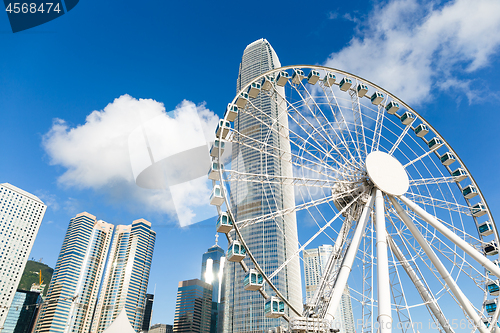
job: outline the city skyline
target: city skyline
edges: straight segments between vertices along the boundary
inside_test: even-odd
[[[456,150],[471,172],[489,203],[494,216],[498,216],[500,209],[493,205],[500,197],[497,190],[500,180],[491,168],[499,163],[499,134],[493,121],[498,97],[499,19],[496,1],[479,1],[472,7],[468,1],[401,1],[345,3],[318,2],[313,7],[294,2],[287,4],[258,2],[253,5],[234,4],[217,10],[207,3],[158,3],[152,12],[148,6],[137,8],[127,1],[120,12],[111,4],[89,0],[81,3],[67,15],[24,33],[12,34],[6,16],[0,20],[5,52],[1,54],[0,103],[3,125],[0,135],[2,159],[0,166],[1,182],[8,182],[38,196],[48,207],[30,255],[54,267],[70,218],[85,210],[114,225],[125,224],[141,217],[153,222],[153,228],[158,234],[155,252],[169,255],[156,256],[151,271],[149,293],[157,285],[152,322],[173,323],[177,282],[198,276],[200,269],[199,256],[213,243],[214,221],[209,220],[181,229],[166,203],[167,195],[159,191],[141,191],[128,176],[129,160],[124,123],[131,122],[133,130],[137,125],[127,110],[151,106],[168,111],[173,110],[184,100],[190,101],[194,108],[222,117],[226,105],[235,95],[234,80],[244,47],[258,38],[266,38],[277,52],[283,65],[307,63],[322,64],[352,72],[386,88],[418,110]],[[300,29],[293,34],[283,33],[284,22],[293,22],[300,12]],[[299,221],[299,242],[302,229],[310,228],[309,221]],[[183,269],[170,274],[171,269],[182,265]],[[221,238],[220,245],[226,250],[226,240]],[[111,113],[113,107],[121,112]]]

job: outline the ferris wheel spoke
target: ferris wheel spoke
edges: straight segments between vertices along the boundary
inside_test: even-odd
[[[453,294],[465,311],[474,324],[481,333],[486,333],[488,332],[476,310],[472,304],[453,279],[448,271],[416,227],[410,218],[399,204],[394,197],[390,196],[391,202],[403,222],[410,231],[413,237],[418,243],[439,273]],[[500,268],[496,268],[500,271]],[[490,262],[492,266],[494,265]]]
[[[380,103],[378,107],[378,112],[374,130],[371,151],[375,151],[379,150],[379,146],[380,142],[381,134],[383,127],[383,123],[385,114],[384,103]]]
[[[406,195],[411,198],[414,202],[418,203],[435,208],[439,208],[460,213],[467,216],[472,216],[472,214],[469,207],[464,205],[459,204],[456,202],[450,202],[445,200],[439,199],[425,195],[415,193],[407,192]]]
[[[397,140],[391,148],[389,152],[389,155],[393,155],[393,154],[398,147],[401,142],[408,132],[411,127],[411,126],[413,123],[413,122],[407,125],[399,136]]]
[[[317,172],[319,171],[307,165],[316,166],[330,170],[333,174],[348,175],[348,174],[344,172],[337,169],[334,169],[328,165],[326,165],[320,160],[317,162],[307,159],[294,153],[288,152],[283,149],[271,146],[271,145],[251,138],[238,132],[238,137],[242,138],[236,139],[234,135],[231,142],[245,147],[258,152],[278,159],[288,163],[292,163],[294,165],[313,172]],[[269,148],[278,153],[274,153],[266,149],[260,149],[253,144],[260,144],[265,148]],[[296,161],[306,162],[308,164],[298,163]],[[326,176],[328,174],[322,173]],[[248,142],[244,141],[245,138]]]
[[[245,109],[243,112],[251,116],[255,120],[268,129],[267,137],[264,141],[269,137],[270,133],[274,131],[279,136],[287,140],[296,145],[299,150],[304,151],[312,158],[316,159],[318,163],[324,166],[325,165],[324,161],[310,150],[306,150],[296,142],[290,139],[291,133],[294,139],[300,139],[298,140],[304,144],[309,141],[304,138],[294,131],[289,129],[287,134],[289,136],[285,136],[283,132],[276,128],[277,121],[272,119],[272,118],[257,107],[251,103],[252,109],[257,111],[263,116],[269,118],[267,119],[273,123],[271,125],[256,115],[249,111],[249,108]],[[251,138],[247,135],[235,130],[234,132],[245,139],[253,141],[253,144],[248,146],[249,147],[256,150],[261,150],[270,146],[269,144],[265,144],[262,142],[253,138]],[[323,151],[319,142],[313,138],[312,139],[317,145],[317,146],[310,144],[316,151],[321,153],[327,155],[325,151]],[[232,142],[239,143],[239,141],[234,140],[234,135]],[[283,151],[274,146],[270,148],[277,149]],[[332,158],[332,161],[338,164],[334,158]],[[291,156],[299,157],[297,155],[293,154]],[[312,161],[309,162],[313,163]]]
[[[323,142],[328,142],[321,132],[318,131],[310,122],[296,107],[296,106],[290,103],[282,96],[278,93],[281,98],[287,102],[291,109],[288,112],[290,117],[295,123],[298,126],[313,140],[316,141],[316,137],[311,134],[316,133],[325,141]],[[345,156],[341,152],[332,141],[332,147],[344,161],[346,163],[350,165],[353,169],[358,169],[358,166],[354,164]],[[323,149],[322,151],[334,160],[335,160],[328,152]],[[304,127],[303,122],[312,130],[309,131]],[[296,119],[292,116],[293,114],[298,115],[300,119]]]
[[[327,90],[324,85],[320,85],[327,100],[330,110],[335,120],[335,124],[339,124],[339,131],[342,137],[342,142],[345,147],[349,147],[348,142],[344,135],[344,130],[349,134],[351,142],[355,145],[355,149],[357,150],[360,157],[360,161],[364,160],[359,153],[359,145],[360,144],[356,145],[356,141],[348,127],[348,124],[340,107],[336,96],[333,92],[331,85]],[[331,100],[335,101],[334,102],[335,110],[332,106]],[[340,114],[341,119],[340,120],[337,118],[337,114]],[[346,128],[341,128],[342,123]],[[336,113],[335,108],[337,111]]]
[[[343,208],[331,219],[324,226],[320,228],[318,232],[314,235],[307,241],[291,256],[277,269],[273,273],[269,275],[269,279],[271,279],[279,273],[289,262],[300,254],[305,248],[307,246],[315,239],[336,220],[360,198],[364,194],[361,193],[352,201]]]
[[[306,103],[307,106],[310,112],[318,123],[319,126],[324,126],[324,124],[328,124],[333,131],[336,132],[333,128],[328,120],[322,111],[321,107],[317,104],[315,100],[311,94],[302,82],[301,85],[306,93],[309,95],[309,100],[311,100],[316,108],[323,118],[323,122],[317,117],[316,112],[313,112],[312,108]],[[358,154],[359,159],[356,159],[352,154],[351,148],[350,150],[348,146],[344,146],[350,156],[352,162],[360,167],[360,164],[362,160],[361,155]],[[303,97],[301,93],[297,88],[297,86],[292,85],[301,98],[304,100],[304,95]],[[326,134],[330,140],[330,144],[333,145],[336,143],[332,140],[327,131]],[[359,149],[355,149],[355,150],[359,152]]]
[[[423,301],[430,310],[439,323],[443,330],[447,333],[454,333],[454,332],[438,304],[435,297],[427,286],[425,285],[423,280],[419,278],[409,261],[404,255],[395,243],[391,236],[388,236],[388,241],[391,251],[395,256],[414,285]]]
[[[367,149],[366,139],[365,135],[361,109],[359,101],[359,97],[356,91],[353,88],[349,89],[349,94],[351,98],[352,109],[354,118],[355,133],[356,133],[357,150],[360,158],[360,160],[364,160],[368,154]]]
[[[403,166],[405,169],[409,166],[421,160],[432,153],[436,152],[441,146],[442,148],[442,144],[439,144],[437,145],[428,151],[414,159],[409,162]]]
[[[465,252],[472,258],[482,266],[487,269],[500,279],[500,268],[491,261],[481,253],[464,240],[458,236],[453,232],[445,226],[436,218],[427,212],[422,208],[404,196],[400,196],[399,199],[408,207],[412,210],[424,220],[455,244]]]
[[[259,216],[258,217],[235,222],[239,225],[239,229],[242,229],[256,223],[262,222],[268,220],[295,212],[299,211],[330,202],[349,194],[353,193],[355,191],[353,190],[342,192],[342,193],[325,197],[315,200],[294,206],[294,207],[284,209],[271,213]]]
[[[446,183],[454,183],[457,181],[457,177],[449,176],[448,177],[444,176],[443,177],[431,178],[414,179],[410,180],[409,184],[410,188],[412,186],[417,186],[436,185]]]
[[[330,188],[339,183],[348,185],[357,184],[358,182],[343,180],[312,178],[298,177],[290,177],[265,174],[259,174],[240,172],[233,170],[224,170],[224,174],[227,175],[226,181],[231,182],[250,182],[264,184],[279,184],[295,186],[315,187],[324,188]]]

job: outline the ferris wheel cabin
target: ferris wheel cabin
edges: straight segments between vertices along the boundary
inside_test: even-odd
[[[352,80],[349,78],[345,77],[340,81],[339,86],[340,90],[345,92],[346,91],[350,88],[352,84]]]
[[[464,196],[466,199],[470,199],[478,195],[478,189],[473,185],[469,185],[463,189],[462,192]]]
[[[443,143],[441,139],[437,137],[436,137],[432,139],[428,142],[428,145],[429,149],[437,149],[443,145]]]
[[[226,212],[222,212],[217,221],[216,228],[217,232],[222,233],[227,233],[232,230],[233,226],[233,222],[232,220]]]
[[[484,304],[485,306],[486,312],[489,314],[491,314],[495,312],[497,307],[497,299],[494,299],[490,300],[486,300]]]
[[[385,108],[388,114],[394,115],[399,109],[400,108],[399,104],[393,101],[392,101],[388,103]]]
[[[277,297],[273,296],[266,300],[265,305],[265,316],[269,318],[278,318],[284,315],[285,313],[284,306],[284,302],[280,299]]]
[[[483,216],[487,212],[486,208],[482,202],[476,204],[471,208],[471,212],[474,217],[478,217]]]
[[[246,105],[248,101],[248,93],[244,92],[241,92],[236,101],[236,106],[237,104],[238,108],[243,109]]]
[[[405,112],[401,117],[400,119],[403,124],[406,125],[410,125],[415,120],[415,116],[410,112]]]
[[[319,74],[319,72],[315,70],[311,70],[311,71],[308,75],[307,79],[308,83],[313,85],[317,83],[320,77]]]
[[[244,282],[244,289],[247,290],[258,291],[263,285],[263,275],[258,272],[258,271],[254,269],[250,269],[248,273],[245,275]]]
[[[486,222],[479,224],[478,229],[479,233],[483,236],[488,236],[492,234],[493,233],[493,229],[492,224],[490,221],[486,221]]]
[[[445,152],[440,158],[441,163],[446,166],[448,166],[454,162],[456,161],[456,159],[454,155],[449,152]]]
[[[246,255],[246,251],[244,247],[236,240],[234,240],[230,245],[228,248],[227,255],[227,260],[233,262],[240,262],[244,259]]]
[[[363,84],[364,83],[359,83],[356,88],[358,97],[364,97],[368,91],[368,89],[367,85]]]
[[[500,295],[500,290],[499,281],[497,280],[495,281],[491,281],[486,284],[489,294],[493,296],[497,296]]]
[[[273,85],[274,79],[273,77],[264,77],[261,82],[261,89],[264,90],[268,91],[272,89]]]
[[[374,92],[370,98],[371,101],[373,105],[378,105],[383,101],[384,97],[384,95],[382,93],[378,92]]]
[[[260,92],[261,88],[261,84],[256,82],[252,82],[248,89],[248,93],[249,97],[254,98],[256,98]]]
[[[292,83],[296,84],[300,84],[301,82],[305,77],[304,72],[301,70],[300,69],[296,69],[293,74],[292,77]]]
[[[279,86],[284,87],[290,78],[289,73],[285,71],[281,71],[278,75],[276,80],[276,84]]]
[[[223,204],[224,200],[220,186],[221,185],[215,185],[212,191],[210,198],[210,203],[211,205],[220,206]]]
[[[233,122],[236,118],[238,114],[238,109],[237,105],[230,103],[229,103],[226,109],[225,115],[224,118],[231,122]]]
[[[334,84],[336,80],[336,76],[332,73],[327,73],[323,79],[323,84],[326,86],[330,87]]]
[[[208,178],[212,180],[218,181],[220,180],[219,173],[219,163],[214,161],[213,161],[210,166],[210,168],[208,172]],[[220,164],[220,169],[223,169],[223,164]]]
[[[456,170],[452,172],[452,176],[456,178],[454,179],[459,182],[467,178],[467,174],[465,170],[462,168],[457,168]]]
[[[416,136],[421,138],[425,136],[425,135],[429,133],[429,131],[428,127],[424,124],[421,124],[417,126],[414,131],[416,135]]]
[[[219,137],[220,137],[222,131],[222,138],[225,139],[229,133],[229,131],[231,127],[231,125],[229,121],[225,121],[221,119],[215,131],[216,136]]]
[[[224,151],[225,146],[225,142],[218,139],[215,139],[214,143],[211,148],[210,153],[211,157],[218,157],[219,152],[219,148],[221,151],[221,155]]]
[[[498,247],[497,243],[493,240],[483,245],[483,249],[485,254],[488,255],[494,255],[498,254]]]

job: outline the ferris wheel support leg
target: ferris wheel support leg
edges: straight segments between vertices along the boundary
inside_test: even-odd
[[[336,280],[333,292],[328,305],[325,317],[329,314],[333,316],[336,312],[348,280],[352,267],[354,261],[361,242],[361,239],[365,230],[375,198],[375,192],[374,189],[364,207],[356,228],[350,245],[346,253]]]
[[[476,328],[482,333],[489,333],[489,331],[483,323],[481,319],[471,303],[470,302],[453,279],[441,261],[437,256],[411,219],[406,213],[401,206],[393,196],[389,196],[390,199],[399,216],[420,246],[437,270],[448,287],[467,314],[472,320]]]
[[[385,216],[384,205],[384,198],[382,192],[378,189],[376,190],[375,205],[376,223],[375,227],[376,231],[377,267],[378,307],[378,313],[379,333],[388,333],[392,332],[391,296],[389,270],[387,246],[387,236]]]
[[[499,278],[500,278],[500,267],[496,265],[485,256],[473,247],[463,239],[461,238],[426,211],[418,205],[409,199],[404,196],[400,196],[399,199],[407,206],[433,227],[455,244],[475,260],[481,265],[487,269],[493,274]]]
[[[390,248],[413,283],[421,296],[422,300],[426,303],[428,307],[432,312],[438,321],[442,328],[446,333],[455,333],[446,319],[434,297],[424,284],[415,271],[411,266],[408,260],[397,246],[392,238],[388,235],[388,240]]]

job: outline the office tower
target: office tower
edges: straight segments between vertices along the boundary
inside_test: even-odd
[[[146,294],[145,302],[143,319],[141,331],[146,332],[149,330],[152,313],[153,303],[154,299],[154,295],[152,294]]]
[[[180,281],[178,285],[178,289],[174,320],[173,331],[179,333],[210,333],[212,290],[212,286],[198,279],[192,279],[194,280]]]
[[[173,333],[173,325],[159,324],[155,324],[151,326],[149,332],[152,333]]]
[[[38,307],[42,300],[40,293],[21,290],[17,290],[12,302],[3,327],[2,333],[30,333],[33,328],[35,319],[38,311]]]
[[[71,219],[68,227],[49,287],[45,301],[42,306],[35,330],[36,333],[51,332],[89,332],[102,276],[114,226],[109,223],[99,220],[93,215],[83,212]]]
[[[304,271],[306,290],[306,302],[310,302],[319,284],[329,258],[333,250],[333,246],[329,245],[323,245],[313,249],[304,250]],[[334,316],[334,320],[332,323],[332,328],[337,328],[344,333],[355,333],[350,293],[347,285],[341,299],[340,304]],[[338,269],[338,263],[335,268]]]
[[[115,232],[100,294],[92,326],[92,332],[103,332],[117,317],[125,306],[127,316],[131,325],[136,332],[140,330],[143,322],[146,295],[156,235],[155,231],[151,230],[151,223],[143,219],[134,220],[132,225],[118,225]]]
[[[255,174],[292,177],[292,166],[286,159],[291,150],[290,144],[286,139],[288,131],[288,120],[286,112],[286,103],[275,93],[271,98],[262,92],[257,98],[252,99],[252,104],[261,111],[253,111],[258,114],[265,113],[268,117],[260,117],[268,124],[264,125],[247,112],[239,112],[234,124],[235,129],[244,135],[235,134],[234,140],[243,144],[233,145],[231,168],[239,172],[251,172]],[[224,312],[224,332],[262,332],[285,323],[283,319],[266,318],[264,312],[265,301],[259,292],[243,290],[244,273],[239,264],[228,262],[225,269],[226,288]],[[254,224],[241,230],[244,239],[259,264],[266,273],[270,274],[298,250],[297,229],[295,212]],[[292,185],[247,182],[238,184],[231,192],[232,213],[237,221],[265,215],[272,212],[294,207],[294,190]],[[267,71],[281,66],[278,56],[266,39],[260,39],[247,46],[243,54],[237,82],[237,92],[254,78]],[[301,280],[299,258],[295,258],[273,278],[272,282],[296,309],[302,310]],[[269,146],[263,148],[266,152],[254,148],[255,140],[270,143],[270,146],[278,147],[282,158],[278,158]],[[277,87],[280,96],[284,96],[284,88]],[[253,264],[247,259],[248,268],[253,268]],[[268,127],[278,128],[269,132]],[[265,292],[273,294],[268,287]]]
[[[37,197],[8,183],[4,183],[0,185],[0,288],[2,296],[0,300],[0,331],[1,331],[18,286],[40,225],[44,216],[46,209],[46,205]]]
[[[216,244],[209,248],[202,256],[202,266],[201,279],[205,282],[212,285],[212,299],[211,318],[210,333],[217,333],[219,330],[219,323],[223,322],[219,318],[219,316],[223,316],[223,311],[219,307],[221,303],[221,297],[223,289],[223,273],[225,262],[225,252],[218,244],[218,235],[216,235]]]

